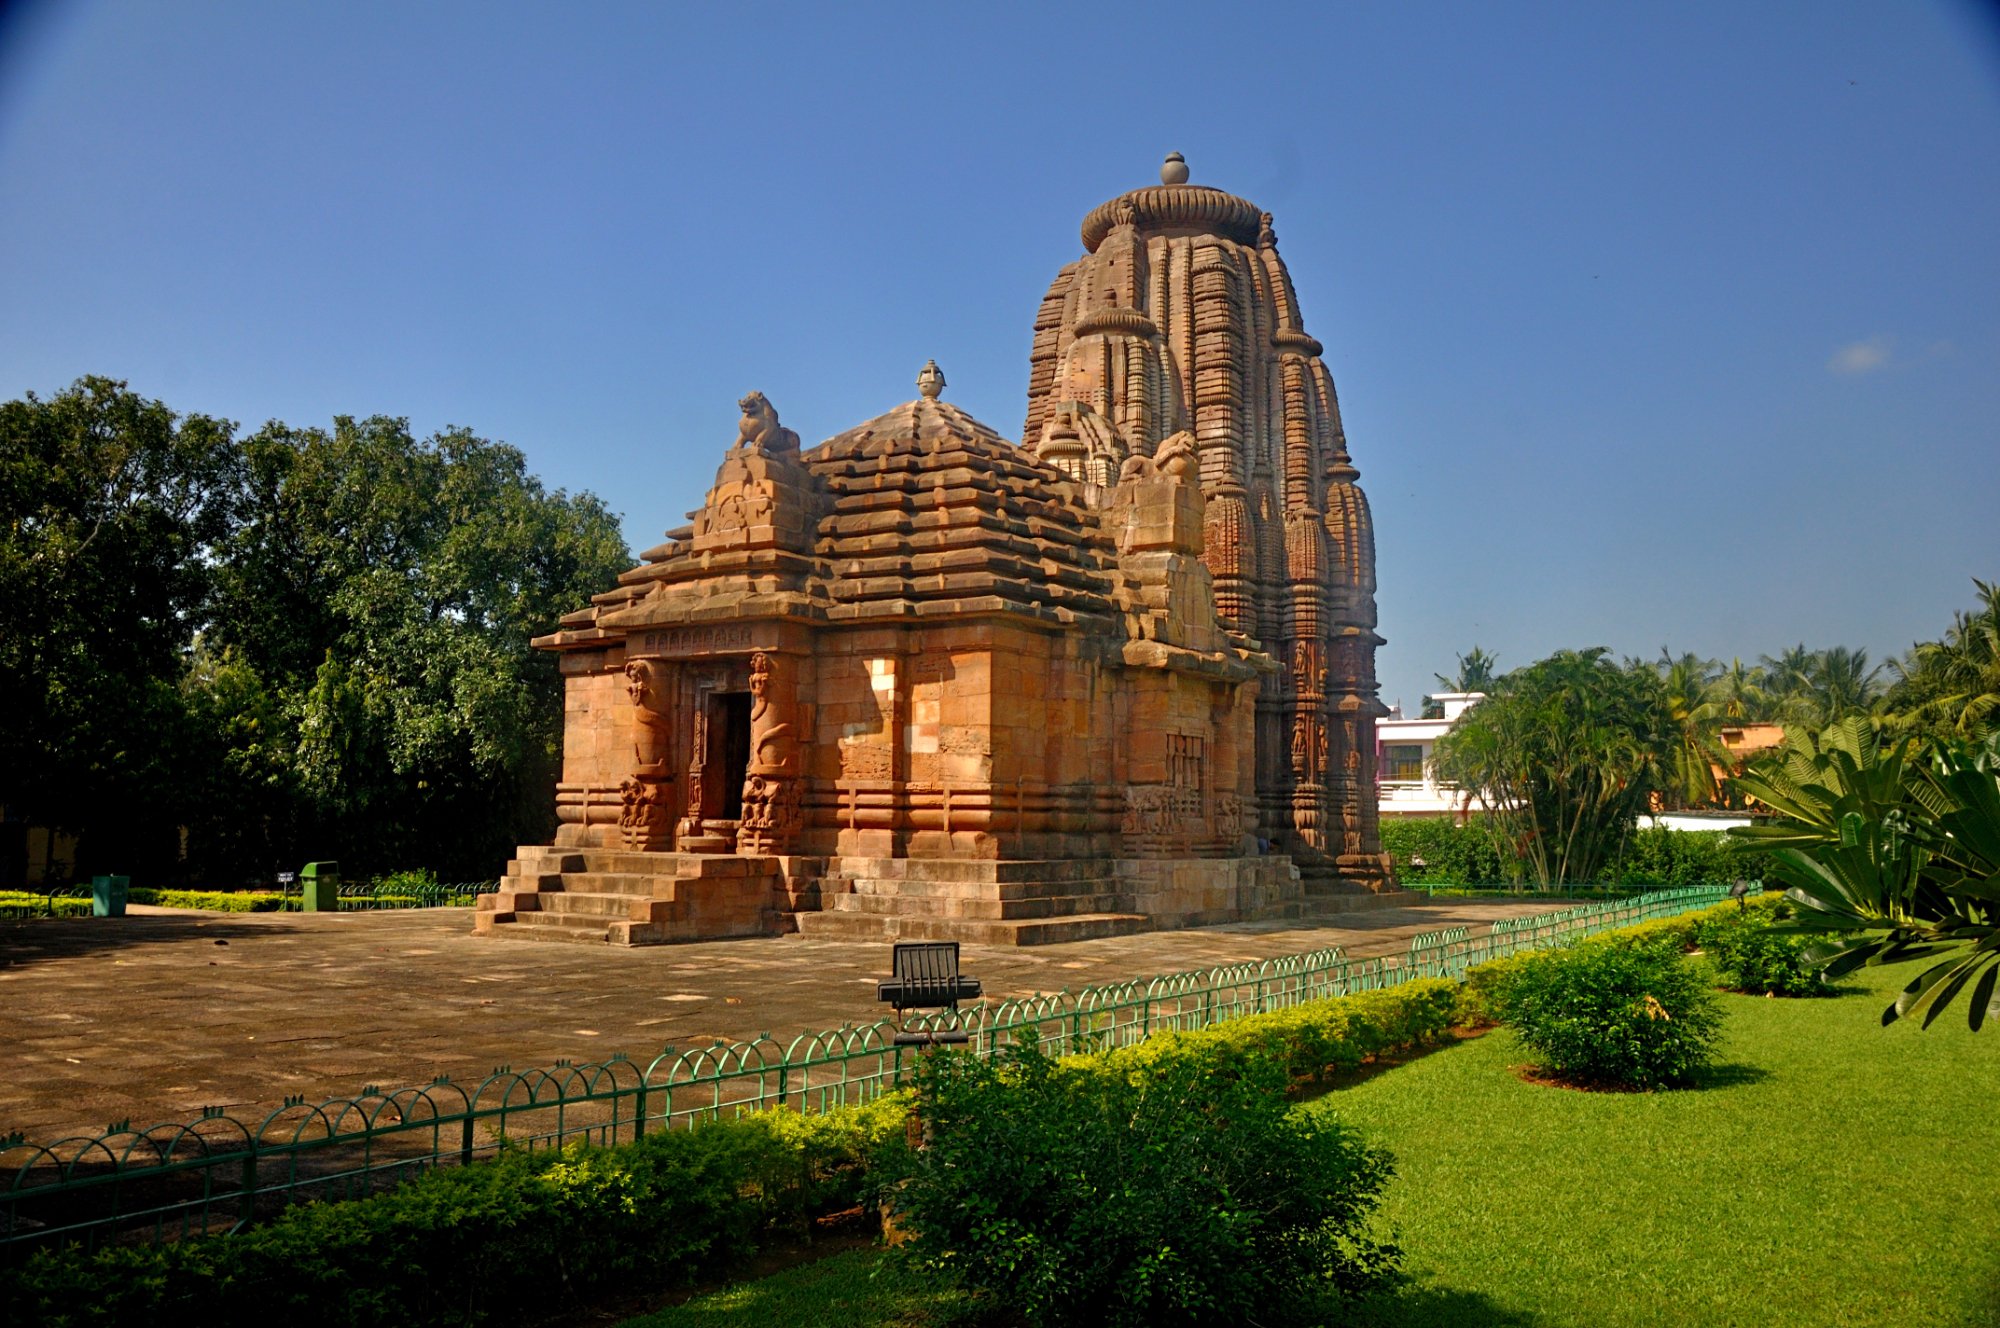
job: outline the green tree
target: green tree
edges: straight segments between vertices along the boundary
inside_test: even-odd
[[[272,424],[239,443],[231,423],[176,413],[109,380],[87,377],[45,402],[33,395],[0,405],[0,800],[33,819],[81,832],[83,865],[157,875],[174,868],[184,830],[189,870],[221,878],[263,873],[307,854],[339,857],[359,868],[425,865],[455,876],[495,871],[512,843],[547,835],[562,703],[555,661],[528,643],[630,565],[615,519],[596,497],[545,492],[516,450],[453,428],[419,443],[398,419],[337,420],[331,433]]]
[[[33,394],[0,405],[0,799],[33,819],[81,832],[84,869],[154,870],[174,858],[173,829],[186,806],[182,746],[184,712],[177,686],[187,650],[213,599],[216,559],[241,497],[241,466],[230,423],[198,415],[184,417],[112,380],[90,376],[44,401]]]
[[[492,871],[514,843],[545,836],[560,736],[561,686],[553,658],[529,648],[530,638],[610,584],[631,561],[614,517],[597,498],[545,492],[516,450],[455,428],[418,442],[403,419],[338,417],[331,432],[272,424],[245,442],[249,499],[227,547],[213,632],[216,645],[283,698],[295,728],[294,769],[300,849],[373,867],[424,865],[453,876]]]
[[[1434,759],[1438,775],[1481,797],[1506,851],[1539,884],[1597,881],[1618,854],[1647,798],[1670,780],[1676,736],[1658,674],[1649,667],[1620,667],[1600,648],[1562,652],[1506,675],[1438,744]]]

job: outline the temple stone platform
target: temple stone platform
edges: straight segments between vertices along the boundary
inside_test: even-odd
[[[524,847],[510,864],[500,892],[480,899],[474,931],[493,937],[631,946],[790,933],[851,940],[950,939],[993,945],[1038,945],[1133,935],[1156,930],[1293,919],[1369,908],[1405,906],[1422,897],[1407,891],[1369,891],[1335,879],[1304,879],[1286,856],[1230,859],[1019,860],[797,857]]]

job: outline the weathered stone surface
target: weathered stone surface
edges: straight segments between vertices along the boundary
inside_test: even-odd
[[[1318,345],[1303,333],[1266,215],[1222,192],[1174,182],[1114,199],[1085,220],[1086,256],[1060,275],[1037,319],[1026,446],[1017,446],[943,399],[944,377],[933,361],[918,375],[919,397],[804,453],[763,394],[752,392],[703,507],[590,606],[536,644],[561,653],[567,696],[557,845],[524,850],[503,894],[479,919],[484,932],[633,943],[800,928],[844,935],[953,936],[1020,943],[1264,917],[1303,907],[1305,877],[1386,885],[1374,824],[1373,538]],[[953,876],[966,862],[1043,874]],[[608,868],[604,852],[637,853],[650,867]],[[715,863],[785,864],[727,876]]]

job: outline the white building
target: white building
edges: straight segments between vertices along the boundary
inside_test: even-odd
[[[1484,804],[1450,784],[1437,782],[1430,764],[1435,741],[1449,730],[1468,709],[1484,697],[1483,693],[1435,693],[1430,699],[1442,706],[1441,718],[1402,719],[1398,708],[1377,723],[1379,812],[1382,817],[1462,815],[1484,810]]]

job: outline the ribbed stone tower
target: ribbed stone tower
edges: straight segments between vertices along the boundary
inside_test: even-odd
[[[1153,457],[1169,439],[1193,448],[1205,504],[1204,554],[1223,621],[1284,665],[1258,701],[1255,761],[1261,832],[1309,872],[1379,886],[1388,872],[1379,845],[1375,790],[1377,695],[1374,543],[1369,508],[1348,455],[1336,394],[1319,342],[1306,333],[1291,280],[1278,253],[1271,216],[1239,196],[1187,183],[1187,167],[1176,152],[1167,159],[1160,186],[1138,189],[1096,207],[1081,223],[1085,255],[1059,272],[1036,317],[1023,445],[1088,486],[1111,486],[1129,457]]]

